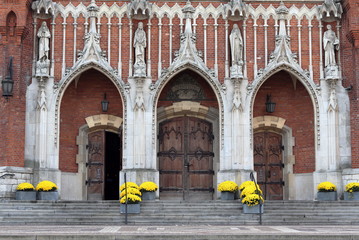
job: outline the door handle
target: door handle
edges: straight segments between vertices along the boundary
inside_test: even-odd
[[[193,165],[194,164],[186,163],[188,164],[183,165],[188,168],[189,167]]]

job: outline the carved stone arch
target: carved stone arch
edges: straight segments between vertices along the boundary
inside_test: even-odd
[[[180,101],[182,102],[177,102],[172,104],[171,106],[159,108],[157,112],[158,122],[161,122],[165,120],[177,117],[186,115],[192,117],[208,120],[212,122],[216,121],[217,118],[218,120],[218,111],[215,110],[209,107],[204,106],[199,103],[200,102],[186,101]]]
[[[312,100],[313,106],[314,108],[318,108],[319,111],[318,96],[318,95],[316,91],[316,86],[309,77],[306,76],[303,72],[303,70],[296,69],[291,66],[287,64],[284,63],[275,67],[269,68],[263,70],[263,74],[258,77],[253,81],[252,86],[253,90],[251,94],[251,107],[252,107],[257,93],[262,84],[273,75],[281,71],[285,71],[289,73],[289,74],[293,76],[301,82],[308,92]]]
[[[176,68],[171,70],[164,74],[160,77],[156,84],[156,92],[154,96],[154,106],[156,106],[158,101],[159,96],[162,91],[164,87],[170,80],[181,72],[185,70],[190,70],[198,74],[199,75],[208,82],[215,94],[219,102],[220,109],[223,109],[223,99],[221,95],[221,87],[217,79],[212,76],[206,71],[204,70],[200,67],[190,62],[185,62]],[[169,70],[172,67],[170,66]]]
[[[301,82],[307,91],[311,99],[313,105],[315,125],[315,140],[320,136],[320,117],[319,119],[320,111],[320,103],[318,94],[316,90],[316,86],[309,77],[305,75],[303,70],[293,68],[293,67],[287,64],[283,63],[284,64],[278,65],[275,67],[271,67],[264,69],[263,74],[255,79],[252,84],[252,91],[250,94],[250,111],[251,123],[252,121],[253,113],[253,109],[255,98],[260,88],[265,81],[275,74],[281,71],[285,71],[287,72]],[[320,144],[320,141],[317,141],[317,144]]]
[[[282,117],[270,116],[259,116],[261,117],[257,117],[253,118],[253,129],[256,129],[262,127],[273,127],[278,129],[282,129],[285,123],[286,119],[280,118]]]
[[[154,117],[156,114],[156,110],[158,101],[160,94],[165,86],[170,80],[181,72],[185,70],[189,70],[193,71],[198,74],[204,79],[206,80],[211,87],[216,96],[218,103],[221,116],[220,119],[223,119],[224,100],[223,99],[221,93],[221,89],[220,84],[219,84],[217,79],[216,79],[207,73],[209,72],[203,70],[202,68],[189,62],[186,62],[175,68],[162,76],[161,76],[157,82],[156,87],[156,93],[155,91],[153,102],[154,100],[153,109],[153,113]],[[221,129],[223,129],[224,125],[223,121],[220,121],[221,127]],[[221,138],[223,138],[223,131],[221,131]]]
[[[123,108],[124,110],[126,105],[127,100],[125,92],[125,85],[122,80],[117,77],[114,73],[97,64],[91,61],[90,63],[80,66],[73,70],[60,81],[58,85],[55,99],[56,99],[55,106],[55,144],[57,144],[59,124],[60,116],[59,118],[62,98],[66,90],[72,81],[76,81],[80,77],[82,73],[86,72],[87,70],[94,69],[105,75],[116,87],[122,100]],[[124,115],[126,116],[126,111],[124,111]]]
[[[85,119],[90,131],[95,130],[101,128],[101,129],[104,128],[112,130],[116,132],[118,132],[118,130],[121,127],[123,120],[122,118],[117,116],[105,114],[98,114],[100,115],[96,115],[90,116]]]

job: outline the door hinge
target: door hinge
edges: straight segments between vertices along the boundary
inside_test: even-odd
[[[284,145],[281,145],[281,150],[284,151]]]

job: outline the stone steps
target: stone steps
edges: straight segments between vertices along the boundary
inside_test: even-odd
[[[43,201],[35,201],[31,202],[21,201],[9,201],[7,202],[0,202],[0,225],[119,225],[123,224],[125,220],[124,214],[120,214],[118,201],[61,201],[57,202]],[[135,225],[176,225],[180,224],[185,225],[257,225],[259,222],[259,215],[242,213],[242,206],[239,201],[214,201],[194,202],[172,201],[145,201],[141,203],[141,214],[128,214],[128,223]],[[359,202],[349,201],[326,202],[306,201],[266,201],[264,208],[265,213],[262,216],[262,221],[264,225],[349,225],[359,224]]]

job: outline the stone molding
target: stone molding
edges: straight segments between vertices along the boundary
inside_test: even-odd
[[[85,119],[88,126],[90,130],[95,127],[102,126],[107,126],[111,128],[119,129],[123,121],[124,120],[120,117],[114,116],[115,115],[101,114],[99,115],[95,115],[88,117]]]
[[[184,18],[184,14],[181,9],[185,6],[181,6],[177,3],[171,7],[166,4],[159,6],[154,2],[152,5],[152,13],[150,17],[154,17],[155,16],[159,18],[167,17],[171,19],[177,17],[181,19],[181,22]],[[208,6],[203,6],[200,2],[195,8],[193,15],[195,19],[200,17],[205,19],[212,18],[218,19],[226,17],[225,10],[224,4],[220,4],[217,8],[210,3]],[[57,8],[56,15],[60,15],[65,19],[70,16],[77,18],[81,15],[88,17],[87,6],[82,3],[76,6],[71,3],[64,5],[60,3],[57,4]],[[121,5],[115,3],[109,7],[105,2],[99,8],[98,17],[104,17],[110,18],[115,17],[122,18],[127,15],[128,3]],[[319,17],[318,7],[309,8],[305,4],[300,7],[293,5],[288,8],[289,11],[287,19],[292,19],[293,16],[298,19],[302,19],[305,17],[309,19],[314,19]],[[273,16],[277,19],[276,9],[272,4],[266,8],[261,4],[256,8],[249,4],[246,13],[254,19],[259,19],[260,17],[267,18]],[[323,2],[321,0],[317,3]]]
[[[272,116],[260,116],[258,117],[253,118],[253,129],[255,129],[263,127],[273,127],[278,129],[282,129],[283,128],[286,121],[287,120],[280,117]]]
[[[194,116],[198,118],[204,119],[208,118],[209,108],[200,104],[199,102],[185,101],[180,101],[182,102],[177,102],[170,106],[163,108],[158,109],[159,114],[158,121],[161,121],[172,118],[185,115],[190,116]]]

